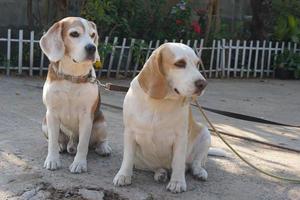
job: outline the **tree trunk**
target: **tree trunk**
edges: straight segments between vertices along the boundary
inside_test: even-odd
[[[33,30],[34,21],[33,20],[32,3],[32,0],[27,0],[27,16],[28,26],[30,30]]]
[[[268,32],[270,28],[272,18],[271,15],[272,4],[272,0],[251,0],[252,15],[252,19],[251,28],[252,39],[261,40],[267,39],[268,37]]]
[[[220,4],[219,0],[209,0],[207,7],[207,20],[205,30],[205,38],[204,40],[206,44],[209,38],[209,34],[214,33],[216,33],[220,31],[220,23],[221,25],[220,16]]]

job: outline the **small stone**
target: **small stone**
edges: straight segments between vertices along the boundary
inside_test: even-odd
[[[102,200],[104,196],[104,193],[100,191],[91,190],[85,189],[79,189],[79,192],[78,193],[84,198],[90,200]]]
[[[32,190],[24,192],[20,197],[20,200],[28,200],[35,196],[36,192],[35,188],[34,190],[33,188]]]

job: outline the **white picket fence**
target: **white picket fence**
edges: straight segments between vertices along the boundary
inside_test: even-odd
[[[236,41],[221,39],[223,40],[214,40],[210,46],[204,46],[204,39],[196,40],[181,41],[172,40],[172,42],[179,42],[184,43],[192,47],[203,59],[205,67],[205,74],[210,78],[238,77],[242,78],[271,77],[273,74],[274,59],[277,54],[283,52],[285,48],[295,52],[299,52],[297,43],[290,43],[266,41]],[[129,39],[110,38],[106,37],[104,41],[101,45],[107,48],[102,59],[104,59],[104,64],[103,68],[97,71],[98,76],[115,77],[133,77],[137,75],[146,59],[150,56],[151,52],[161,44],[167,42],[167,40],[161,41],[151,41],[147,42],[143,40]],[[36,75],[43,76],[47,70],[49,62],[41,50],[38,44],[38,39],[35,39],[35,35],[34,31],[30,31],[30,39],[23,39],[23,30],[19,30],[18,38],[12,38],[12,31],[9,29],[7,33],[7,37],[0,37],[0,43],[1,47],[6,47],[6,55],[1,57],[0,64],[0,71],[4,71],[7,76],[13,72],[18,74],[22,74],[26,73],[30,76]],[[23,49],[24,45],[29,45],[29,51]],[[29,62],[24,63],[23,59],[26,55]],[[18,51],[13,53],[12,48]],[[15,56],[14,63],[12,57]]]

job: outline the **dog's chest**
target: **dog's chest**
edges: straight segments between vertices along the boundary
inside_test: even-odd
[[[98,96],[98,86],[94,84],[84,83],[78,84],[62,80],[64,81],[46,82],[44,86],[43,96],[43,100],[46,107],[56,114],[59,118],[61,123],[65,126],[77,132],[80,117],[90,117],[91,115],[92,107],[97,100]]]

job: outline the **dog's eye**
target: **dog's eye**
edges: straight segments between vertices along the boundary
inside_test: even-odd
[[[79,33],[76,31],[74,31],[70,33],[70,36],[75,38],[79,37]]]
[[[180,60],[176,62],[175,65],[176,67],[181,68],[185,68],[186,66],[186,62],[184,60]]]
[[[92,38],[96,37],[95,36],[95,33],[93,33],[89,36]]]

